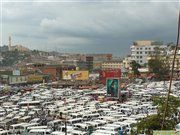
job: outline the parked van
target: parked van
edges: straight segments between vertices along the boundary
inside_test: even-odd
[[[57,131],[55,131],[50,134],[52,135],[65,135],[65,132]],[[67,133],[67,135],[72,135],[68,133]]]
[[[90,125],[85,123],[76,123],[78,124],[74,124],[74,128],[77,129],[75,128],[82,130],[82,131],[86,131],[93,126]]]
[[[78,123],[80,123],[84,120],[81,118],[74,118],[76,119],[72,119],[68,120],[68,124],[71,125]]]
[[[76,130],[72,130],[71,133],[71,135],[87,135],[87,133],[82,131]]]
[[[29,135],[40,135],[38,134],[43,135],[51,135],[51,131],[52,133],[51,129],[32,129],[29,131]]]
[[[11,133],[15,133],[18,134],[22,133],[24,129],[23,126],[23,125],[27,125],[29,123],[17,123],[19,124],[14,124],[10,126],[10,129],[9,129]]]
[[[58,119],[59,120],[54,120],[47,123],[47,126],[50,128],[56,128],[61,125],[63,124],[64,126],[64,122],[63,121]]]
[[[18,120],[21,122],[29,122],[31,120],[31,116],[25,116],[21,118]]]
[[[179,132],[180,134],[180,123],[176,125],[175,128],[176,132]]]
[[[45,126],[31,126],[33,127],[28,127],[27,130],[28,132],[33,129],[36,129],[34,130],[39,129],[47,129],[49,127]]]
[[[10,131],[6,130],[2,130],[1,132],[0,130],[0,135],[9,135],[10,133]]]
[[[22,133],[27,134],[28,130],[27,128],[29,127],[38,126],[38,123],[30,123],[32,124],[26,123],[28,124],[23,124],[20,126],[21,132]]]

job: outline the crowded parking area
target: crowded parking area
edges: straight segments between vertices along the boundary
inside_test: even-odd
[[[0,110],[0,135],[4,135],[11,134],[16,135],[20,134],[29,135],[65,135],[63,134],[72,135],[85,135],[89,134],[98,135],[117,135],[121,133],[130,135],[132,130],[135,130],[135,125],[144,118],[150,115],[157,114],[157,106],[153,105],[152,100],[152,96],[158,95],[162,96],[166,95],[169,83],[167,82],[148,82],[144,83],[134,83],[128,84],[125,90],[119,92],[119,98],[108,98],[107,93],[107,87],[102,87],[95,90],[93,89],[75,89],[70,87],[66,88],[55,88],[42,84],[36,84],[29,86],[32,90],[23,90],[21,88],[17,90],[1,96],[0,101],[1,105]],[[173,81],[172,88],[172,95],[179,97],[180,95],[180,81]],[[179,113],[175,117],[179,118]],[[124,100],[121,99],[125,96]]]

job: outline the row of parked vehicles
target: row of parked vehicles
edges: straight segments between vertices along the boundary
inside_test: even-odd
[[[128,101],[123,103],[119,103],[118,101],[109,101],[101,102],[94,99],[91,95],[91,93],[106,93],[106,88],[103,88],[95,90],[81,90],[69,88],[61,89],[63,88],[52,88],[42,87],[41,85],[31,86],[34,90],[21,93],[21,92],[16,93],[10,96],[6,95],[0,98],[1,103],[0,112],[0,135],[11,135],[9,134],[18,135],[64,135],[66,131],[67,135],[86,135],[90,134],[95,135],[117,135],[120,133],[130,135],[136,124],[138,122],[149,115],[157,114],[157,106],[152,105],[151,97],[153,94],[158,94],[164,91],[158,87],[156,89],[155,85],[149,86],[133,84],[128,87],[128,90],[133,93],[132,98],[128,99]],[[174,84],[175,93],[178,93]],[[151,90],[156,90],[156,93],[153,91]]]

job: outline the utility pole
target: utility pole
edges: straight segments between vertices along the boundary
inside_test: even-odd
[[[174,54],[172,66],[171,70],[170,81],[169,90],[168,91],[166,100],[165,104],[165,108],[163,116],[163,122],[162,120],[161,130],[163,130],[164,126],[164,124],[167,112],[168,108],[168,104],[169,98],[171,92],[172,78],[173,80],[174,68],[175,62],[177,50],[179,43],[180,28],[180,10],[179,12],[178,27],[177,40],[175,49]]]
[[[67,119],[65,115],[65,135],[67,135]]]

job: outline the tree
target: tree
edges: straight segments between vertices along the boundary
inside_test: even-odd
[[[152,98],[153,102],[154,105],[158,105],[158,113],[156,115],[152,115],[147,117],[139,122],[137,125],[137,132],[139,133],[143,131],[145,131],[147,135],[152,135],[152,131],[155,130],[161,130],[161,126],[163,118],[163,113],[165,109],[165,97],[162,97],[156,96]],[[179,120],[172,116],[178,116],[179,112],[178,108],[180,105],[180,98],[171,96],[170,95],[169,102],[167,110],[167,115],[164,126],[164,130],[172,130],[179,121]]]
[[[166,56],[164,60],[157,56],[156,55],[154,59],[150,59],[148,62],[149,71],[154,74],[155,74],[156,77],[160,80],[164,80],[166,76],[169,76],[169,71],[170,67],[168,62],[166,58]]]
[[[134,75],[139,76],[140,74],[139,70],[137,70],[141,67],[140,64],[133,60],[131,63],[131,67]]]

